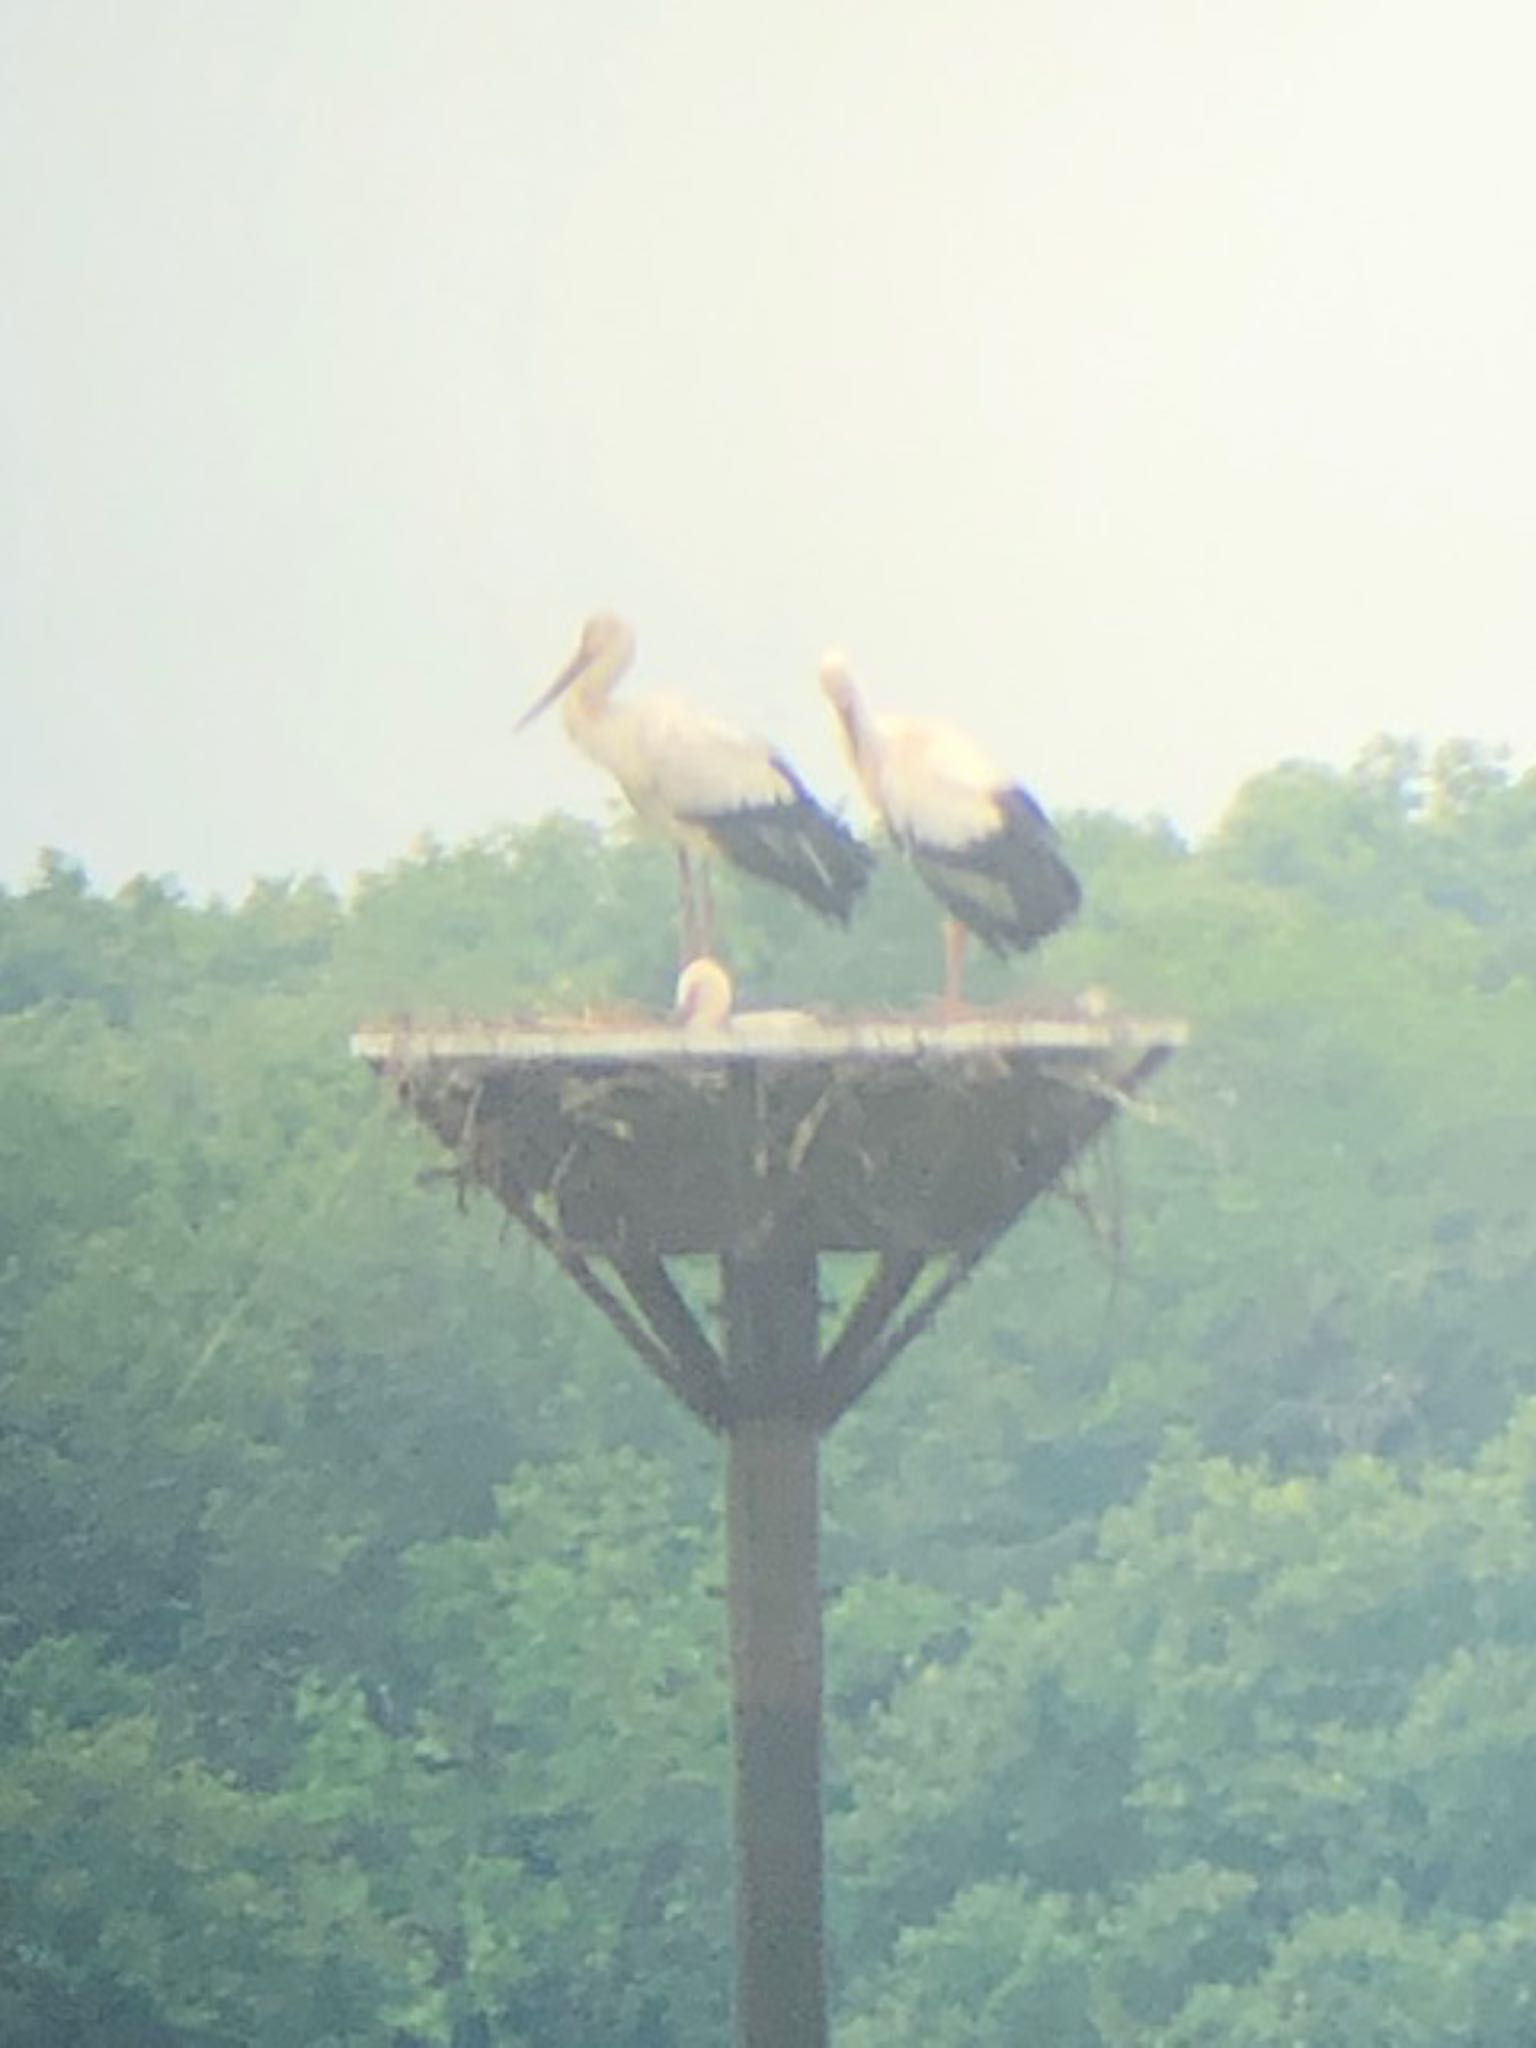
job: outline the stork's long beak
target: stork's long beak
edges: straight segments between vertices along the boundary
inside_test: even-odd
[[[580,648],[548,687],[519,719],[513,729],[515,733],[521,733],[561,696],[578,678],[589,663],[589,655]]]

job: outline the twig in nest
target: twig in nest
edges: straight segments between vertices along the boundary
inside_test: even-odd
[[[787,1159],[790,1172],[799,1173],[805,1160],[831,1109],[835,1091],[835,1083],[828,1083],[807,1112],[797,1123],[788,1150]]]

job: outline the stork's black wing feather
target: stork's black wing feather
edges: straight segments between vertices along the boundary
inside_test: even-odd
[[[941,848],[926,843],[913,846],[911,856],[921,878],[954,916],[999,954],[1026,952],[1068,922],[1081,906],[1081,886],[1060,851],[1057,835],[1044,811],[1026,789],[1011,788],[998,794],[1004,822],[996,832],[957,848]]]
[[[846,924],[874,866],[874,854],[838,819],[823,809],[783,763],[779,763],[795,794],[789,799],[717,813],[691,815],[686,821],[705,832],[722,857],[760,879],[788,890],[823,916]]]

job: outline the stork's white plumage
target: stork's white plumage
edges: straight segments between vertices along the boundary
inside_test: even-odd
[[[706,955],[691,959],[683,968],[676,983],[675,1014],[685,1033],[706,1043],[718,1042],[722,1034],[733,1035],[736,1026],[750,1040],[802,1038],[817,1023],[814,1014],[803,1010],[771,1009],[735,1011],[735,989],[728,973],[719,961]]]
[[[781,754],[756,737],[707,716],[676,696],[653,692],[630,703],[613,701],[613,693],[634,659],[635,637],[624,621],[604,612],[588,620],[573,658],[518,723],[519,732],[559,698],[567,733],[576,747],[614,776],[641,819],[671,838],[678,848],[683,903],[684,961],[713,948],[713,908],[706,865],[696,872],[693,857],[718,855],[760,878],[787,889],[821,914],[845,923],[873,865],[872,856],[844,825],[819,805]]]
[[[1000,773],[966,733],[947,723],[889,715],[876,717],[865,708],[841,652],[828,651],[821,663],[821,686],[834,707],[848,755],[869,804],[947,911],[948,1000],[960,1001],[965,931],[974,931],[998,954],[1025,952],[1072,918],[1081,902],[1080,885],[1060,852],[1056,833],[1034,797]]]

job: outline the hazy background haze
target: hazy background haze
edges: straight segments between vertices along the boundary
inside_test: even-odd
[[[551,724],[515,741],[510,726],[599,604],[637,621],[639,672],[774,735],[830,795],[847,786],[813,679],[820,647],[840,641],[879,702],[961,716],[1049,803],[1165,812],[1199,832],[1245,773],[1297,752],[1343,761],[1376,730],[1473,735],[1536,754],[1536,274],[1535,18],[1514,0],[1454,8],[1387,0],[962,0],[873,4],[455,0],[0,0],[0,880],[20,879],[41,843],[64,846],[109,884],[142,870],[233,893],[255,872],[350,871],[397,855],[420,827],[453,837],[564,804],[599,812],[608,793]]]

